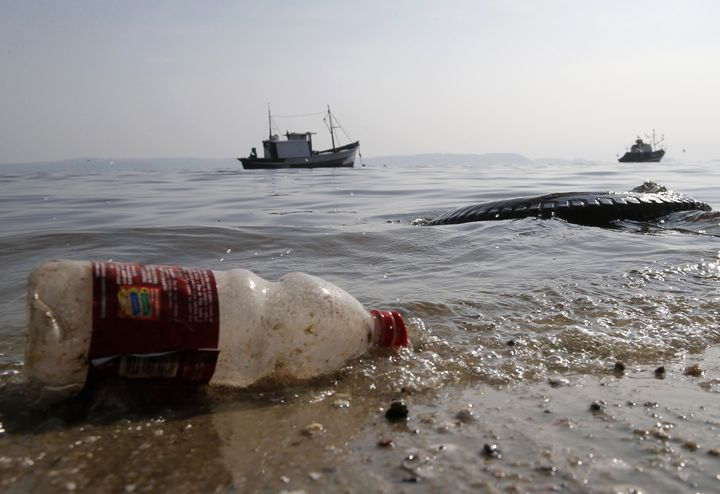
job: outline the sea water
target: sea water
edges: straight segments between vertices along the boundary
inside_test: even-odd
[[[720,209],[720,163],[671,161],[642,164],[599,162],[527,162],[474,166],[373,166],[339,169],[244,171],[231,160],[187,169],[118,169],[112,165],[69,169],[26,166],[0,169],[0,393],[0,490],[15,492],[86,489],[113,492],[295,490],[315,491],[404,489],[424,493],[451,486],[454,490],[555,488],[589,492],[636,488],[653,491],[718,488],[720,415],[715,411],[720,387],[720,216],[716,213],[680,213],[652,223],[621,222],[609,228],[584,227],[557,220],[528,219],[428,227],[416,224],[460,205],[565,191],[627,191],[649,180]],[[48,405],[22,386],[26,279],[32,268],[50,259],[64,259],[173,264],[217,270],[247,268],[270,280],[292,271],[305,271],[342,287],[368,307],[399,308],[408,322],[412,349],[398,356],[374,355],[351,361],[338,374],[314,382],[248,390],[194,391],[179,395],[151,389],[101,388],[82,402]],[[386,423],[382,411],[395,398],[409,404],[409,420],[401,426]],[[653,370],[663,366],[668,378],[661,381]],[[699,372],[684,372],[695,363]]]

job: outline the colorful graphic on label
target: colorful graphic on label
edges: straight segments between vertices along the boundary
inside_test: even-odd
[[[140,286],[124,286],[118,289],[118,317],[127,318],[157,320],[160,316],[160,292],[159,288]]]

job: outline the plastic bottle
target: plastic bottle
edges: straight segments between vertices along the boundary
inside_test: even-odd
[[[347,292],[324,280],[302,273],[289,273],[276,282],[270,282],[242,268],[223,272],[180,267],[100,262],[53,261],[39,266],[30,274],[28,282],[28,332],[25,367],[28,380],[50,390],[73,392],[83,388],[87,380],[107,374],[130,378],[166,379],[181,382],[245,386],[266,377],[306,379],[336,370],[347,360],[375,346],[397,348],[408,344],[407,329],[398,311],[368,311]]]

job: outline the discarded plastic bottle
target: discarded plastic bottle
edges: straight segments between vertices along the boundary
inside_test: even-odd
[[[164,379],[178,382],[246,386],[266,377],[306,379],[336,370],[345,362],[374,346],[396,348],[408,345],[407,329],[398,311],[368,311],[348,293],[327,281],[302,273],[289,273],[276,282],[270,282],[242,268],[223,272],[181,267],[104,262],[50,261],[33,270],[28,281],[28,333],[25,368],[28,380],[50,390],[74,392],[83,388],[88,379],[108,374],[133,379]]]

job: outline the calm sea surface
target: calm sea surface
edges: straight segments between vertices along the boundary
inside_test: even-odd
[[[429,227],[412,224],[415,219],[434,217],[457,206],[507,198],[565,191],[627,191],[649,180],[720,208],[720,162],[656,164],[581,163],[430,167],[361,167],[343,170],[242,171],[231,162],[224,168],[199,170],[52,172],[0,172],[0,393],[0,488],[10,492],[59,491],[157,492],[168,487],[180,491],[354,491],[352,478],[365,479],[371,490],[401,489],[419,493],[450,485],[458,491],[516,487],[523,492],[535,485],[559,486],[568,491],[606,492],[631,486],[658,491],[720,490],[720,463],[711,453],[718,446],[720,375],[705,375],[702,387],[689,382],[686,389],[715,406],[686,436],[706,438],[702,448],[711,449],[684,480],[671,460],[657,467],[663,474],[650,474],[652,461],[642,456],[651,443],[635,446],[633,433],[626,440],[644,462],[640,470],[625,457],[626,470],[601,465],[591,472],[567,465],[583,444],[583,434],[568,440],[575,450],[543,459],[544,451],[553,451],[553,438],[534,449],[532,433],[481,432],[477,412],[493,395],[497,415],[513,414],[513,396],[527,396],[550,379],[571,381],[560,391],[577,396],[584,414],[592,398],[582,396],[598,375],[605,376],[618,359],[629,369],[684,368],[692,359],[714,354],[720,343],[720,218],[716,212],[676,215],[652,224],[625,222],[606,229],[533,219]],[[68,418],[64,412],[21,413],[35,400],[22,391],[26,278],[33,266],[58,258],[186,265],[221,270],[245,267],[270,280],[292,271],[306,271],[341,286],[370,308],[398,308],[408,320],[413,350],[397,357],[371,356],[352,362],[334,377],[279,390],[209,392],[189,401],[126,405],[107,399]],[[387,429],[379,409],[400,395],[427,415],[402,431]],[[433,446],[457,436],[456,447],[465,452],[462,436],[476,438],[473,454],[417,463]],[[462,435],[441,429],[442,402],[455,404],[452,413],[474,404]],[[505,442],[504,456],[490,466],[482,455],[483,442]],[[622,440],[595,452],[607,462],[622,457]],[[319,439],[302,434],[302,425],[321,422],[327,431]],[[401,446],[392,449],[375,446],[385,435]],[[557,405],[571,415],[572,399]],[[411,436],[428,429],[426,443]]]

